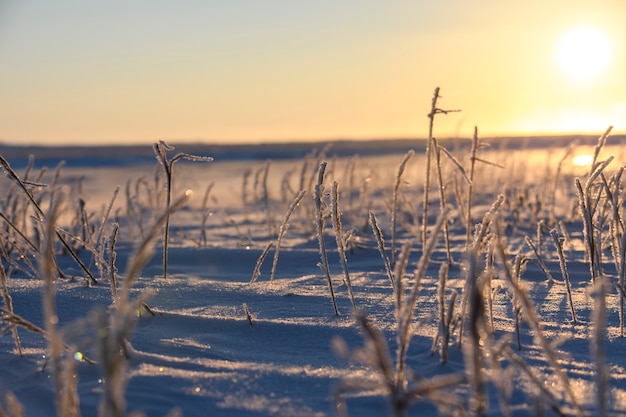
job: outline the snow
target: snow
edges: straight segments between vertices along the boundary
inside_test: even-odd
[[[321,268],[319,248],[308,207],[313,207],[309,178],[314,185],[319,159],[285,159],[269,162],[269,202],[263,202],[261,185],[254,187],[267,161],[232,158],[205,163],[176,163],[173,197],[193,189],[193,199],[171,217],[168,278],[163,279],[162,240],[157,238],[155,252],[133,287],[131,299],[149,293],[147,303],[155,315],[138,309],[135,326],[128,340],[128,365],[124,395],[127,412],[141,412],[148,416],[166,416],[178,412],[185,416],[335,416],[338,393],[343,392],[349,416],[392,415],[378,372],[361,361],[373,348],[355,319],[331,226],[325,228],[325,239],[340,316],[334,314],[328,286]],[[594,354],[594,291],[584,250],[582,219],[578,216],[573,177],[584,178],[589,167],[565,164],[556,191],[555,211],[566,226],[572,242],[564,247],[578,322],[572,320],[558,258],[547,231],[539,248],[555,283],[550,283],[523,239],[528,236],[537,244],[537,220],[549,221],[550,192],[556,165],[565,149],[528,149],[511,152],[493,149],[480,157],[505,165],[504,169],[482,164],[477,171],[473,217],[476,224],[500,193],[508,197],[499,216],[510,263],[519,251],[529,258],[520,277],[540,320],[541,333],[550,344],[585,415],[598,415],[597,386],[598,356]],[[389,253],[391,242],[390,206],[395,176],[404,154],[333,158],[331,147],[325,189],[337,178],[341,193],[339,203],[344,231],[355,230],[346,255],[357,307],[383,335],[393,362],[397,354],[395,297],[368,221],[368,209],[377,214]],[[68,279],[56,279],[56,306],[63,342],[78,349],[76,376],[82,416],[97,416],[106,384],[97,345],[97,318],[114,310],[110,279],[98,276],[98,284],[90,286],[75,261],[59,250],[56,258]],[[67,195],[61,226],[69,230],[78,202],[80,177],[90,223],[97,227],[117,185],[121,190],[104,233],[110,234],[112,220],[119,220],[121,226],[116,248],[119,282],[141,235],[135,219],[127,219],[126,185],[130,179],[130,194],[141,176],[156,195],[164,183],[154,186],[156,162],[135,164],[63,168],[61,188]],[[438,291],[440,266],[447,261],[444,242],[440,237],[422,281],[414,316],[407,362],[409,385],[432,382],[438,377],[468,375],[468,350],[458,347],[458,327],[452,328],[447,364],[442,364],[438,346],[432,353],[433,339],[439,328]],[[7,410],[6,393],[13,392],[24,406],[26,416],[55,416],[55,383],[45,336],[20,327],[23,356],[17,353],[10,328],[6,327],[0,341],[0,405]],[[492,343],[509,347],[555,398],[561,413],[576,416],[576,408],[533,328],[522,320],[519,351],[515,333],[513,293],[501,270],[492,277],[493,328]],[[492,357],[494,350],[485,348],[482,366],[487,383],[486,415],[496,416],[504,414],[499,392],[514,416],[533,416],[540,409],[557,416],[528,374],[508,356]],[[620,336],[619,305],[616,269],[607,242],[602,258],[605,272],[613,284],[606,292],[606,327],[602,329],[603,360],[610,375],[607,397],[607,416],[626,414],[626,363],[623,356],[626,340]],[[411,287],[423,246],[419,239],[424,175],[424,155],[414,155],[402,177],[398,245],[413,242],[404,284]],[[452,264],[446,288],[446,300],[457,290],[456,315],[460,308],[467,267],[465,259],[465,229],[454,193],[454,167],[445,165],[449,202],[453,207],[450,224]],[[42,280],[30,277],[23,263],[23,270],[12,269],[7,284],[15,314],[44,329]],[[461,408],[448,411],[454,416],[471,407],[471,384],[461,382],[421,397],[408,410],[408,415],[433,416],[445,413],[444,402],[461,401]],[[274,282],[270,282],[274,248],[264,261],[257,282],[249,284],[259,256],[276,231],[301,182],[300,173],[305,172],[306,201],[295,210],[281,248]],[[165,204],[150,206],[144,188],[134,201],[146,230]],[[203,194],[210,183],[214,184],[206,210],[206,246],[202,240]],[[250,169],[247,208],[242,204],[242,184],[246,169]],[[432,191],[431,226],[439,212],[438,193]],[[462,163],[467,163],[467,150],[451,150]],[[601,159],[621,151],[617,147],[604,149]],[[0,185],[7,194],[13,184],[5,178]],[[83,249],[79,256],[89,265],[91,253]],[[355,174],[351,180],[347,169],[353,161]],[[620,166],[619,158],[610,165],[611,171]],[[39,182],[51,183],[51,172]],[[268,206],[273,225],[266,224]],[[489,365],[494,358],[501,368]]]

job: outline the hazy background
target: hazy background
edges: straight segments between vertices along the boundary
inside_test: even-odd
[[[611,123],[622,133],[626,126],[626,0],[571,1],[455,0],[424,1],[414,0],[265,0],[161,1],[0,0],[0,140],[10,144],[145,143],[160,139],[181,141],[246,142],[355,138],[420,137],[427,135],[427,115],[435,86],[442,87],[441,107],[464,110],[437,120],[437,136],[469,136],[476,124],[483,135],[601,132]],[[609,59],[600,72],[583,80],[570,75],[558,58],[559,45],[566,33],[579,26],[594,27],[608,39]]]

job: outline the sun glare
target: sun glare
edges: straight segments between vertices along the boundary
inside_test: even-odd
[[[572,161],[575,166],[588,166],[592,164],[593,160],[593,155],[589,154],[579,154],[581,155],[574,156],[573,161]]]
[[[610,44],[606,36],[599,30],[592,27],[580,27],[570,31],[564,35],[559,44],[557,54],[557,60],[562,70],[570,77],[576,80],[592,79],[594,77],[599,75],[606,70],[609,64],[611,52]]]

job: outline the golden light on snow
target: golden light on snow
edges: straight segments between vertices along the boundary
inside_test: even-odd
[[[582,80],[591,79],[603,73],[609,66],[611,55],[611,49],[609,40],[600,30],[592,27],[578,27],[566,33],[561,40],[558,46],[557,57],[558,64],[567,76],[576,80]]]

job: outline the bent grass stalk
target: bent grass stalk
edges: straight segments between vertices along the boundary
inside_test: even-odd
[[[302,200],[306,193],[306,190],[301,190],[296,196],[291,203],[286,213],[283,221],[279,229],[278,237],[276,240],[276,245],[271,273],[270,282],[274,281],[279,254],[283,239],[289,227],[289,221],[292,214],[298,206]]]
[[[532,241],[528,236],[525,236],[525,241],[526,243],[533,252],[534,253],[538,263],[550,283],[554,283],[554,279],[551,274],[542,257],[537,248]]]
[[[251,279],[248,283],[252,284],[257,280],[261,273],[261,267],[264,261],[272,247],[273,247],[275,243],[272,239],[266,246],[259,257],[256,263]]]
[[[163,141],[154,144],[153,149],[157,159],[162,166],[166,176],[166,215],[164,227],[163,242],[163,278],[167,280],[168,245],[169,239],[170,210],[173,175],[173,169],[175,162],[181,159],[185,159],[191,161],[199,161],[208,162],[213,161],[212,157],[201,156],[182,153],[177,154],[169,160],[166,152],[174,150],[174,147],[170,146]]]

